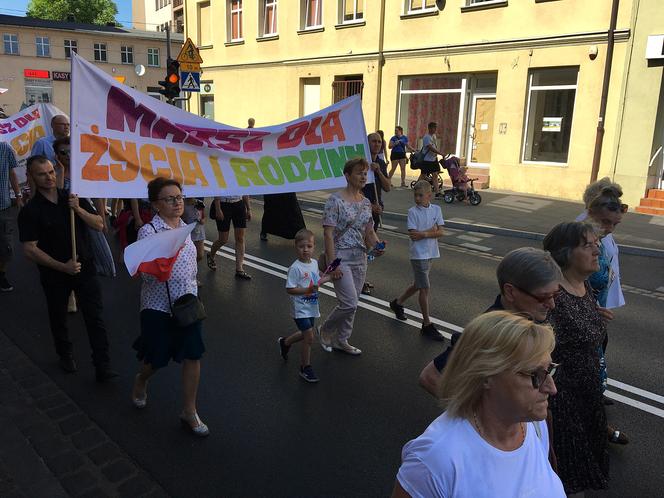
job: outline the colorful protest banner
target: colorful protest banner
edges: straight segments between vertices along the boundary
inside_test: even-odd
[[[72,192],[85,197],[146,198],[147,182],[158,176],[173,178],[182,183],[185,195],[196,197],[294,192],[338,188],[346,184],[342,170],[347,159],[360,156],[368,159],[369,151],[359,95],[352,97],[311,115],[277,126],[249,129],[235,128],[188,113],[121,84],[74,53],[72,60],[72,130]],[[228,101],[228,105],[242,106],[242,102]]]
[[[50,123],[53,116],[65,114],[52,104],[35,104],[24,109],[5,119],[0,119],[0,141],[8,142],[13,148],[19,165],[16,171],[19,183],[24,184],[26,180],[25,165],[28,157],[30,157],[32,148],[35,142],[40,138],[52,134]]]

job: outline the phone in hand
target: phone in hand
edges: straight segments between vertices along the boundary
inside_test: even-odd
[[[341,258],[336,258],[330,263],[323,273],[328,274],[332,272],[337,269],[340,264],[341,260]]]

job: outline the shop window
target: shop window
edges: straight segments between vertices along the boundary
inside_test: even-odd
[[[340,0],[339,12],[340,14],[339,24],[359,22],[364,21],[364,0]]]
[[[261,10],[260,14],[261,16],[259,34],[262,37],[277,35],[277,0],[261,0]]]
[[[121,46],[121,63],[124,64],[134,64],[133,51],[133,47],[127,46]]]
[[[50,42],[48,37],[36,37],[36,55],[39,57],[50,57]]]
[[[198,46],[212,46],[211,29],[211,15],[210,2],[198,3]]]
[[[26,103],[29,105],[40,103],[52,103],[52,81],[49,79],[30,79],[26,78],[24,82],[26,94]]]
[[[72,56],[72,52],[74,53],[78,53],[77,41],[75,40],[69,40],[65,39],[64,42],[65,59],[70,59]]]
[[[406,0],[406,13],[411,14],[420,13],[422,12],[433,11],[437,9],[436,0]]]
[[[147,53],[147,65],[151,67],[160,67],[160,57],[159,48],[148,48]]]
[[[105,43],[94,43],[93,49],[94,53],[94,62],[107,62],[107,47]]]
[[[361,98],[364,84],[362,75],[353,75],[351,76],[336,76],[335,80],[332,84],[333,90],[333,102],[335,103],[340,101],[353,95],[359,94]]]
[[[400,82],[399,112],[397,124],[404,128],[404,134],[408,136],[410,143],[415,146],[427,132],[427,124],[432,121],[438,124],[437,133],[439,151],[446,153],[459,153],[459,138],[462,96],[465,91],[466,80],[460,76],[433,75],[427,76],[403,77]]]
[[[528,103],[526,113],[522,159],[525,162],[567,163],[571,135],[574,105],[577,85],[578,67],[570,68],[543,69],[531,70],[528,77]]]
[[[242,23],[243,8],[242,4],[242,0],[228,0],[227,5],[227,24],[228,42],[240,41],[243,40]]]
[[[18,35],[14,34],[3,34],[4,48],[4,53],[7,55],[19,55],[19,50]]]
[[[313,29],[322,27],[322,0],[301,0],[301,29]]]

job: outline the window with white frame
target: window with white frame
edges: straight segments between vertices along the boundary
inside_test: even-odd
[[[48,37],[41,37],[37,36],[36,39],[36,55],[39,57],[50,57],[50,42]]]
[[[227,31],[228,35],[228,41],[230,42],[243,40],[242,24],[243,18],[242,20],[243,11],[242,0],[228,0],[228,7],[227,11],[228,15],[227,23],[228,27]]]
[[[364,20],[364,0],[340,0],[339,11],[340,15],[339,24],[358,22]]]
[[[158,67],[160,66],[160,62],[159,58],[160,54],[159,52],[159,48],[148,48],[147,51],[147,65],[151,67]]]
[[[18,55],[19,53],[18,35],[14,34],[3,34],[4,48],[4,53],[7,55]]]
[[[70,59],[72,56],[72,52],[77,53],[78,52],[77,41],[75,40],[69,40],[65,39],[64,42],[65,59]]]
[[[277,28],[277,0],[261,0],[261,10],[260,15],[261,17],[260,22],[259,33],[261,37],[274,36],[278,33]]]
[[[94,61],[99,62],[107,62],[107,47],[105,43],[94,43],[93,47],[94,57]]]
[[[133,52],[133,47],[129,46],[121,46],[121,63],[124,64],[132,64],[134,63]]]
[[[406,13],[419,13],[423,12],[436,10],[436,0],[406,0]]]
[[[301,29],[309,29],[322,27],[322,0],[301,0]]]
[[[577,86],[578,66],[569,68],[534,69],[529,72],[528,79],[528,103],[526,113],[522,158],[523,162],[567,163],[570,143],[575,97]]]

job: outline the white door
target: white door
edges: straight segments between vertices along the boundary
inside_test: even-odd
[[[302,114],[307,115],[316,112],[320,110],[320,78],[309,78],[304,80],[303,84],[302,105]]]

